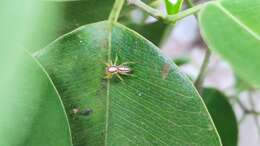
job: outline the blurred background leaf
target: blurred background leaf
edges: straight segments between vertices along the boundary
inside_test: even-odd
[[[216,89],[212,88],[205,88],[203,91],[202,96],[205,103],[208,109],[216,127],[221,138],[221,139],[223,146],[237,146],[238,140],[238,125],[236,119],[235,114],[230,103],[229,104],[228,98],[222,93]]]
[[[189,63],[190,61],[191,60],[187,57],[179,57],[173,60],[173,61],[176,65],[181,66]]]
[[[260,60],[259,62],[260,54],[260,8],[260,0],[222,0],[210,3],[200,11],[199,15],[199,19],[201,30],[203,37],[210,49],[217,52],[231,64],[235,72],[244,80],[252,85],[256,87],[260,87]]]
[[[30,40],[31,34],[31,30],[35,24],[35,18],[38,14],[40,7],[37,2],[31,1],[4,1],[0,1],[0,16],[1,20],[0,27],[0,55],[0,66],[1,70],[0,75],[0,144],[2,146],[15,146],[19,145],[34,146],[43,146],[47,145],[54,146],[60,145],[65,146],[71,146],[71,139],[68,125],[65,113],[58,95],[46,74],[42,69],[29,54],[25,53],[24,45]],[[46,21],[46,25],[52,22]],[[44,39],[44,34],[37,34],[42,36]],[[38,42],[32,42],[36,44]]]
[[[9,60],[13,62],[7,67],[0,65],[1,70],[0,75],[0,116],[1,114],[0,123],[0,146],[47,146],[55,146],[59,145],[66,146],[72,146],[71,137],[67,118],[59,96],[47,75],[43,70],[30,55],[24,52],[22,53],[18,52],[14,57],[18,57],[20,59],[15,61]]]
[[[77,28],[82,25],[99,21],[107,19],[110,11],[112,7],[114,0],[86,0],[82,1],[41,1],[37,3],[40,5],[39,14],[38,12],[35,21],[34,28],[32,28],[31,36],[32,40],[27,44],[26,48],[29,48],[32,52],[40,49],[44,47],[52,41],[64,34]],[[36,41],[39,43],[34,43]]]
[[[239,77],[240,76],[235,75],[235,86],[236,90],[238,93],[243,91],[253,89],[253,87],[248,83],[244,80]]]

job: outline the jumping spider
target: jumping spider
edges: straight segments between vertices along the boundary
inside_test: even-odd
[[[129,64],[134,63],[132,62],[126,62],[119,65],[116,64],[118,59],[117,55],[113,64],[112,59],[109,63],[105,63],[106,65],[106,70],[105,68],[106,74],[105,78],[108,79],[110,79],[114,76],[112,75],[116,75],[121,81],[124,81],[122,77],[119,75],[131,75],[133,74],[128,74],[132,71],[130,67],[126,66]]]

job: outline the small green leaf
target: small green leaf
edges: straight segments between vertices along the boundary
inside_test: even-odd
[[[178,13],[181,9],[182,8],[183,0],[165,0],[166,9],[168,14],[171,15]]]
[[[16,45],[28,41],[28,35],[31,31],[32,24],[35,24],[33,13],[39,10],[35,1],[0,1],[0,16],[1,20],[0,27],[0,50],[1,54],[0,59],[0,117],[0,146],[72,146],[71,137],[67,118],[59,96],[46,73],[30,55],[21,50],[23,45]]]
[[[224,94],[217,90],[212,88],[207,88],[203,90],[202,96],[204,101],[206,105],[215,124],[221,138],[221,139],[223,146],[237,146],[238,140],[238,126],[236,120],[235,114],[229,102],[227,97]]]
[[[186,57],[180,57],[173,60],[173,61],[176,65],[181,66],[186,64],[190,62],[190,59]]]
[[[210,49],[216,51],[228,61],[232,66],[236,72],[242,79],[256,87],[260,87],[260,60],[259,62],[260,54],[260,8],[260,0],[221,0],[208,3],[208,5],[201,10],[199,14],[199,20],[202,34],[204,39],[208,45]]]
[[[42,50],[34,54],[50,75],[62,98],[70,121],[72,131],[74,146],[80,146],[84,145],[93,146],[131,146],[140,145],[144,146],[153,145],[157,146],[176,145],[197,145],[220,146],[220,140],[213,124],[201,98],[188,79],[177,68],[170,59],[165,58],[159,51],[157,47],[133,31],[117,23],[112,26],[112,32],[109,31],[111,27],[107,21],[105,21],[84,26],[61,37]],[[115,77],[109,80],[104,79],[106,67],[104,63],[110,58],[114,61],[118,55],[118,64],[126,62],[135,62],[128,65],[132,70],[132,76],[126,76],[122,75],[124,82]],[[78,111],[87,111],[87,114],[82,114]]]
[[[0,74],[0,116],[1,114],[0,123],[0,146],[5,146],[72,146],[71,137],[67,119],[66,116],[65,111],[59,98],[60,98],[49,79],[43,70],[30,55],[16,51],[13,56],[18,57],[14,59],[8,58],[0,61],[4,61],[10,65],[0,64],[1,71]]]

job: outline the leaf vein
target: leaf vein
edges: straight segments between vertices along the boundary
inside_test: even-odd
[[[234,21],[242,28],[247,32],[253,37],[258,40],[260,40],[260,36],[250,28],[243,23],[245,22],[243,22],[238,18],[235,16],[229,11],[220,3],[217,3],[216,6],[224,13],[230,18]]]

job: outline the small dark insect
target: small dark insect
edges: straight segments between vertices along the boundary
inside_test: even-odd
[[[82,116],[86,116],[90,115],[93,111],[92,109],[88,108],[80,110],[79,108],[75,108],[71,110],[73,111],[72,112],[75,114],[82,115]]]
[[[85,116],[86,116],[90,115],[93,111],[94,110],[88,108],[86,109],[81,110],[79,114]]]

